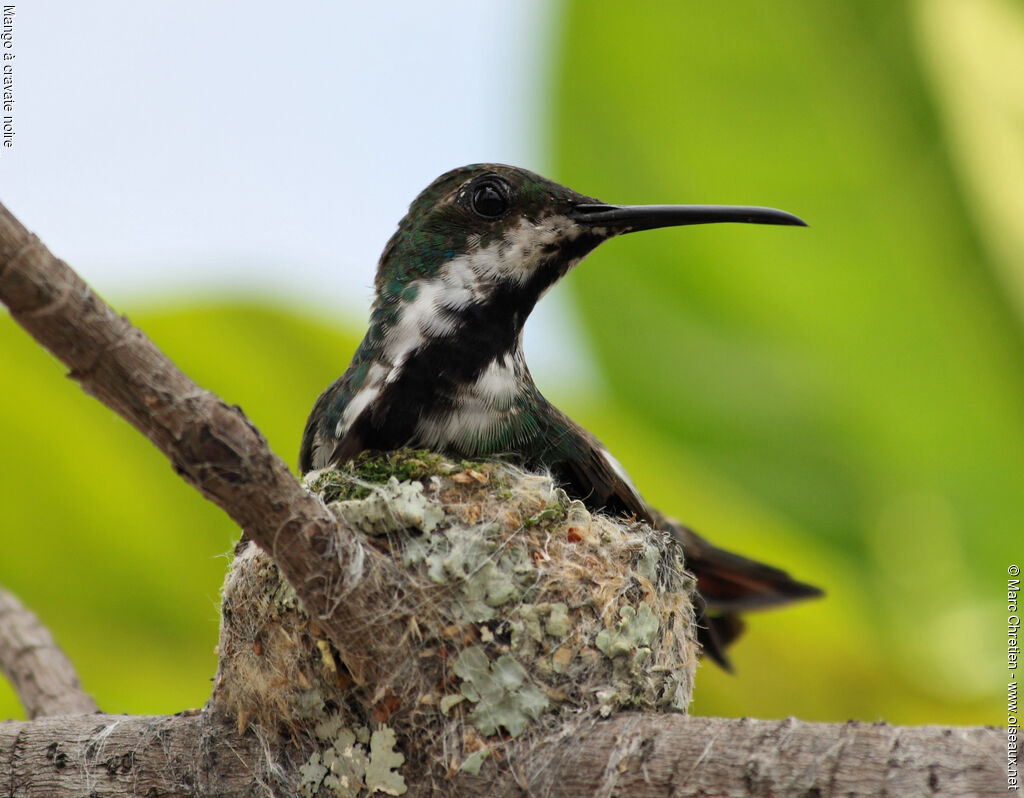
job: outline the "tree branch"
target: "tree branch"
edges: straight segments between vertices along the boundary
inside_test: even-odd
[[[717,796],[741,798],[771,795],[830,796],[991,796],[1007,794],[1001,731],[989,728],[892,727],[886,724],[820,724],[795,720],[765,721],[630,713],[592,722],[554,746],[517,745],[510,750],[506,766],[488,763],[477,777],[464,774],[439,785],[425,782],[410,784],[407,797],[435,795],[438,788],[450,794],[500,796],[631,796],[635,798],[674,796]],[[297,777],[267,769],[267,750],[253,734],[242,736],[203,713],[165,717],[129,716],[79,716],[0,724],[0,784],[20,798],[82,794],[107,797],[151,794],[163,796],[246,796],[295,790]]]
[[[33,722],[0,722],[0,787],[4,794],[24,798],[87,795],[101,797],[154,795],[165,796],[217,795],[229,797],[254,795],[253,769],[258,759],[258,744],[254,738],[240,739],[229,729],[219,727],[202,714],[167,716],[80,715],[55,717]]]
[[[36,719],[46,716],[97,712],[98,708],[92,698],[84,692],[75,669],[41,621],[11,594],[0,587],[0,668],[14,689],[29,719]]]
[[[67,367],[83,389],[129,421],[167,456],[177,473],[235,520],[245,533],[273,557],[311,614],[334,642],[357,684],[384,683],[388,661],[405,630],[399,621],[387,621],[393,598],[376,589],[378,572],[393,565],[340,526],[321,501],[307,493],[238,407],[232,407],[188,378],[126,317],[117,315],[73,270],[55,257],[0,204],[0,299],[10,310],[12,317]],[[374,618],[373,635],[363,635],[367,618]]]

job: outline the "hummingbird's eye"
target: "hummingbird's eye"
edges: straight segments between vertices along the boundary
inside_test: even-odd
[[[485,180],[473,187],[470,199],[470,206],[472,211],[479,216],[486,219],[496,219],[502,217],[510,208],[510,199],[508,189],[496,180]]]

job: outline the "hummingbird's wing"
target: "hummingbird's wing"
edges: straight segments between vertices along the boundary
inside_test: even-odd
[[[311,470],[334,464],[347,462],[366,447],[362,439],[362,426],[349,424],[340,439],[336,435],[338,424],[353,394],[348,385],[351,368],[319,396],[305,426],[299,457],[299,471],[303,474]]]
[[[366,448],[358,429],[350,429],[339,439],[335,441],[329,457],[327,459],[327,464],[336,466],[346,463]]]
[[[645,502],[625,470],[595,436],[562,415],[558,425],[563,431],[559,439],[563,452],[572,454],[549,463],[555,476],[560,479],[569,495],[584,502],[590,509],[636,517],[672,534],[682,545],[685,567],[697,580],[695,603],[698,625],[698,638],[706,654],[727,670],[731,669],[724,650],[742,632],[744,625],[737,613],[765,608],[822,595],[822,590],[791,578],[785,571],[715,546],[680,521],[664,516]]]
[[[622,468],[607,450],[599,444],[584,450],[584,456],[575,456],[552,465],[552,471],[570,496],[580,500],[590,509],[599,509],[613,515],[633,516],[653,524],[654,518],[652,512]]]
[[[334,398],[336,389],[341,381],[340,378],[319,396],[308,418],[304,429],[299,456],[299,473],[304,474],[316,468],[324,467],[323,454],[326,445],[325,421],[330,405]]]

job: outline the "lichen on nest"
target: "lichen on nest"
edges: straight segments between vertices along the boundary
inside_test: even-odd
[[[685,712],[691,696],[696,656],[691,578],[684,571],[679,547],[669,535],[641,524],[590,513],[580,502],[571,500],[545,475],[532,474],[500,462],[455,462],[428,451],[364,454],[345,466],[308,474],[306,487],[321,496],[334,514],[372,546],[398,560],[415,589],[396,590],[409,601],[395,611],[408,618],[415,654],[396,657],[395,680],[421,679],[416,708],[389,705],[387,685],[377,685],[372,710],[352,698],[349,679],[336,649],[303,610],[269,558],[253,546],[240,552],[225,582],[219,668],[211,705],[235,718],[242,729],[249,723],[319,744],[312,728],[339,717],[357,749],[366,730],[390,723],[402,733],[432,734],[437,764],[450,772],[478,769],[489,755],[498,757],[504,740],[550,729],[570,716],[604,716],[621,709]],[[324,784],[303,787],[314,795]]]

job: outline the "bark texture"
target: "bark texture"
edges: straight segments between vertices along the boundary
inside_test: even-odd
[[[991,796],[1007,794],[999,729],[898,728],[884,724],[816,724],[791,719],[772,721],[633,714],[589,724],[559,745],[538,750],[523,743],[502,767],[488,762],[478,776],[460,774],[444,784],[410,783],[408,797],[444,793],[471,796],[657,797],[840,796]],[[203,713],[165,717],[129,716],[69,716],[0,724],[0,789],[19,798],[50,798],[63,795],[118,796],[246,796],[280,794],[282,785],[266,766],[268,749],[253,735],[242,736]]]
[[[0,669],[10,682],[29,719],[36,719],[45,716],[97,712],[98,708],[92,698],[84,692],[74,667],[36,616],[19,602],[12,594],[0,588]]]

